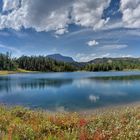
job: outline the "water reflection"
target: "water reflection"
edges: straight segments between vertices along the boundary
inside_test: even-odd
[[[1,78],[0,76],[0,92],[3,92],[4,91],[8,93],[8,92],[12,92],[14,90],[20,90],[35,89],[39,89],[54,88],[60,88],[62,86],[69,85],[67,84],[72,84],[73,80],[71,79],[21,79],[23,78],[19,79],[14,79],[10,77],[3,77]]]
[[[89,99],[91,102],[95,102],[95,103],[101,98],[99,96],[91,95],[90,94]]]
[[[62,86],[66,85],[71,84],[73,80],[71,79],[35,79],[37,80],[26,81],[19,83],[19,86],[23,89],[29,89],[27,88],[36,89],[34,88],[39,89],[44,89],[48,87],[55,88],[60,88]]]
[[[0,102],[8,104],[21,105],[32,107],[36,107],[53,110],[69,110],[76,111],[82,109],[91,109],[99,107],[108,106],[116,104],[122,104],[140,101],[140,76],[120,76],[114,77],[116,76],[97,77],[89,76],[88,73],[86,78],[86,73],[81,73],[81,78],[79,72],[76,78],[71,73],[71,77],[68,73],[68,79],[65,73],[63,78],[63,73],[61,73],[62,79],[58,76],[57,78],[44,75],[21,75],[16,75],[0,77]],[[100,74],[103,75],[103,73]]]

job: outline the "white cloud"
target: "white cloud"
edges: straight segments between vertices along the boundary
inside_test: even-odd
[[[62,29],[60,29],[55,32],[56,35],[63,35],[63,34],[68,32],[68,30],[64,28]]]
[[[140,30],[136,29],[137,30],[127,30],[126,32],[128,35],[137,36],[139,37],[140,35]]]
[[[82,62],[87,62],[95,59],[98,58],[108,57],[112,55],[109,53],[95,53],[97,54],[93,53],[89,54],[82,53],[78,53],[75,58],[76,58],[77,61]]]
[[[102,47],[100,48],[106,50],[119,49],[123,49],[129,47],[125,44],[114,44],[110,45],[105,45]]]
[[[124,26],[122,21],[119,20],[121,19],[113,21],[112,21],[105,25],[102,29],[103,30],[109,30],[118,28],[122,28]]]
[[[129,57],[134,57],[132,55],[128,54],[122,54],[118,56],[124,58]]]
[[[37,31],[50,31],[55,30],[53,31],[58,31],[59,34],[63,32],[67,30],[66,29],[70,21],[69,16],[69,11],[70,3],[72,3],[68,0],[55,0],[55,2],[50,0],[41,0],[43,1],[37,0],[21,0],[20,7],[18,7],[15,3],[15,6],[13,6],[12,6],[15,1],[18,1],[16,0],[12,0],[13,1],[8,3],[10,4],[6,4],[4,2],[3,9],[4,10],[11,10],[10,7],[10,5],[13,7],[12,10],[13,11],[9,11],[8,14],[5,15],[1,14],[0,17],[0,29],[9,28],[11,28],[16,30],[20,30],[22,27],[27,28],[33,28]],[[11,1],[11,0],[5,0],[7,1]],[[4,5],[7,5],[7,6],[4,7]]]
[[[134,28],[140,28],[140,0],[121,0],[120,9],[123,15],[122,20],[120,19],[116,21],[116,19],[112,24],[112,21],[108,22],[109,18],[103,18],[103,13],[105,8],[109,7],[111,0],[52,0],[17,0],[3,0],[2,12],[0,14],[0,28],[1,30],[5,28],[11,28],[17,30],[19,30],[24,27],[25,28],[32,28],[39,32],[42,31],[54,31],[56,35],[61,35],[68,32],[69,23],[70,24],[74,24],[79,25],[83,27],[93,28],[93,30],[106,29],[106,30],[111,29],[123,27]]]
[[[123,15],[122,19],[125,27],[132,28],[140,28],[140,0],[121,0],[121,5],[120,9]]]
[[[110,55],[110,53],[108,53],[101,55],[100,58],[109,57]]]
[[[125,53],[123,54],[119,53],[121,54],[113,53],[98,53],[94,54],[94,53],[89,54],[83,53],[78,53],[75,58],[77,60],[75,61],[84,62],[88,62],[97,58],[111,58],[109,57],[114,58],[118,58],[123,57],[121,58],[132,57],[137,57],[130,54]]]
[[[6,12],[6,14],[1,13],[0,16],[0,29],[9,28],[16,29],[14,30],[19,30],[24,27],[25,28],[32,28],[39,32],[42,31],[53,31],[57,34],[60,35],[66,33],[68,29],[68,25],[72,23],[80,25],[86,27],[91,27],[94,29],[99,29],[105,25],[108,21],[108,19],[103,19],[102,17],[104,9],[108,7],[110,2],[110,0],[102,0],[98,1],[88,0],[52,0],[21,0],[3,0],[3,12]]]
[[[95,41],[97,40],[94,40],[87,42],[88,46],[94,46],[99,45],[99,42]]]
[[[73,5],[72,18],[73,16],[74,23],[77,23],[75,24],[80,25],[86,27],[91,27],[95,30],[102,28],[108,21],[109,19],[110,18],[104,19],[102,17],[104,9],[108,7],[110,3],[111,0],[77,0]]]
[[[76,56],[76,60],[80,61],[81,62],[87,62],[94,59],[96,55],[96,54],[93,53],[91,54],[78,53]]]
[[[3,9],[1,10],[6,11],[12,10],[18,8],[18,7],[20,3],[20,1],[18,0],[3,0]]]
[[[0,43],[0,48],[1,48],[7,51],[13,52],[19,54],[21,54],[21,51],[13,47],[1,44]]]

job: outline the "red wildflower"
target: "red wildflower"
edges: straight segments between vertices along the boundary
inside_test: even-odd
[[[84,119],[80,119],[79,124],[80,127],[82,127],[86,126],[88,122]]]

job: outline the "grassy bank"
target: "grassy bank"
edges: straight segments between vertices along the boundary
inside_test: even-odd
[[[32,71],[29,71],[21,69],[16,69],[18,70],[12,71],[3,70],[1,71],[0,69],[0,75],[15,74],[16,73],[30,73]]]
[[[7,108],[1,105],[0,110],[0,139],[5,140],[104,140],[115,139],[124,140],[133,139],[138,140],[140,137],[140,107],[132,107],[120,109],[117,109],[113,111],[109,111],[99,114],[81,115],[74,113],[62,114],[53,114],[41,111],[33,111],[23,108],[19,107],[13,108]]]

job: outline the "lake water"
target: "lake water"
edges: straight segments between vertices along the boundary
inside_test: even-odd
[[[132,103],[140,101],[140,72],[76,72],[72,73],[47,73],[17,74],[13,74],[5,76],[0,76],[0,103],[8,105],[21,105],[26,107],[35,108],[40,108],[49,110],[54,111],[79,111],[89,109],[94,109],[102,107],[124,104]]]

